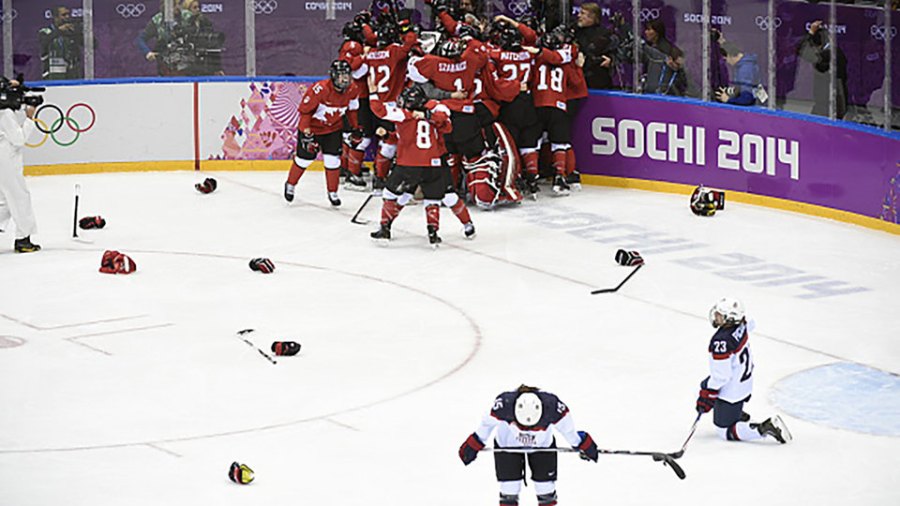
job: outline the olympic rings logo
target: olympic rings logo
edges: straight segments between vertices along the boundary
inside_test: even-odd
[[[879,40],[883,41],[887,38],[892,40],[897,34],[897,27],[893,26],[890,27],[890,31],[889,35],[886,26],[871,25],[870,30],[870,34],[875,40]]]
[[[660,14],[660,8],[642,8],[640,12],[640,21],[643,22],[659,18]]]
[[[146,10],[146,6],[142,3],[117,4],[116,8],[116,12],[124,18],[136,18],[141,16]]]
[[[79,140],[81,134],[91,130],[95,124],[96,120],[96,114],[92,107],[85,103],[81,102],[73,104],[64,114],[61,108],[53,104],[45,104],[36,110],[33,120],[37,129],[44,134],[42,140],[34,144],[25,144],[27,147],[34,148],[40,147],[46,143],[48,139],[52,139],[54,143],[61,147],[69,147]],[[73,112],[79,108],[84,108],[89,115],[90,121],[85,123],[84,128],[73,116]],[[64,126],[75,133],[71,140],[60,140],[56,135]],[[41,113],[48,110],[56,112],[58,117],[49,124],[40,117]]]
[[[755,19],[755,23],[758,28],[763,31],[768,31],[770,27],[771,19],[769,16],[757,16]],[[774,28],[776,29],[781,26],[783,20],[779,17],[774,17]]]
[[[529,3],[526,1],[513,1],[508,4],[508,8],[513,15],[517,17],[523,16],[528,12],[529,8]]]
[[[0,11],[0,20],[14,20],[18,17],[18,13],[16,9],[12,9],[10,13],[4,12],[1,8]]]
[[[255,14],[272,14],[278,8],[278,4],[277,0],[254,0],[254,10]]]

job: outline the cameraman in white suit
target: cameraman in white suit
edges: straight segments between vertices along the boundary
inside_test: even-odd
[[[40,246],[31,242],[31,235],[35,233],[37,228],[29,190],[24,177],[23,148],[28,138],[36,128],[33,120],[35,113],[35,106],[26,106],[24,116],[9,108],[0,109],[0,230],[9,224],[10,217],[15,224],[16,230],[14,249],[18,253],[35,252],[41,250]],[[10,80],[8,85],[13,88],[19,86],[18,81]]]

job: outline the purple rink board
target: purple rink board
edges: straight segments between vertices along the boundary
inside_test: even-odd
[[[865,126],[848,128],[845,124],[824,120],[808,120],[797,114],[768,112],[764,110],[607,92],[593,92],[580,109],[572,128],[572,141],[582,173],[707,186],[817,205],[897,223],[897,197],[900,181],[900,134],[887,134]]]

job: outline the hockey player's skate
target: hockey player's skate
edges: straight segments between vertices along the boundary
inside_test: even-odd
[[[566,182],[570,185],[571,190],[575,191],[579,191],[582,189],[581,182],[580,174],[578,171],[574,171],[566,177]]]
[[[372,192],[373,196],[378,197],[382,197],[382,192],[385,186],[385,179],[375,176],[372,180]]]
[[[525,185],[527,190],[534,200],[537,198],[537,194],[540,190],[538,185],[539,175],[537,174],[526,174],[524,180],[525,178]]]
[[[476,233],[475,228],[472,222],[471,222],[464,224],[464,230],[463,230],[465,238],[470,240],[475,238]]]
[[[30,236],[14,240],[14,248],[16,253],[25,253],[36,252],[41,250],[41,246],[33,243],[30,240]]]
[[[427,229],[428,233],[429,243],[433,246],[431,247],[437,248],[442,241],[442,240],[438,234],[438,229],[432,225],[428,225]]]
[[[349,174],[346,178],[344,184],[344,188],[349,190],[356,191],[366,191],[367,185],[364,179],[360,175]]]
[[[329,192],[328,195],[328,199],[330,203],[333,207],[337,207],[341,206],[342,203],[339,197],[337,192]]]
[[[390,241],[391,237],[391,231],[390,224],[381,224],[379,230],[375,231],[370,234],[370,237],[378,242],[386,243]]]
[[[784,444],[792,440],[792,435],[778,414],[759,424],[756,428],[759,433],[764,436],[770,436],[776,439],[779,443]]]
[[[552,190],[558,196],[566,196],[570,194],[570,187],[563,176],[557,175],[554,179]]]
[[[285,182],[284,187],[284,197],[287,202],[292,202],[294,198],[295,190],[295,185]]]

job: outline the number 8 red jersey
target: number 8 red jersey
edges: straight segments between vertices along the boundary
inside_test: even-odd
[[[430,114],[428,119],[416,118],[411,111],[383,104],[377,95],[371,95],[370,100],[371,110],[378,117],[395,123],[398,138],[396,162],[398,166],[422,167],[441,167],[441,157],[447,153],[442,136],[452,131],[450,120],[450,111],[446,106],[435,101],[430,101],[425,105]]]

